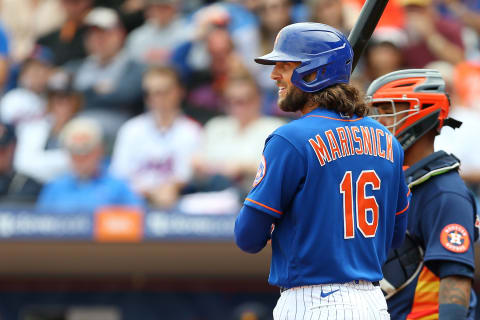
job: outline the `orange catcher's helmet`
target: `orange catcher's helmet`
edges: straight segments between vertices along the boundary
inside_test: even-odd
[[[429,69],[408,69],[392,72],[380,77],[371,83],[367,91],[367,98],[370,105],[371,114],[372,118],[379,119],[383,117],[393,117],[393,121],[390,121],[391,125],[386,126],[395,135],[401,144],[404,150],[408,148],[430,130],[435,129],[438,134],[443,126],[447,125],[457,129],[462,123],[448,117],[450,102],[448,95],[445,90],[445,82],[438,71]],[[389,113],[380,114],[376,106],[390,104],[391,106]],[[397,112],[396,103],[408,104],[408,108]]]

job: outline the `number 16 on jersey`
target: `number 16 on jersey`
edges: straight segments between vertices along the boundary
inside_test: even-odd
[[[353,186],[354,177],[351,171],[346,171],[340,184],[340,192],[343,196],[344,230],[344,239],[350,239],[355,237],[355,220],[357,229],[361,232],[363,236],[367,238],[375,236],[378,225],[379,206],[375,197],[366,195],[366,186],[370,184],[373,190],[380,190],[381,185],[381,181],[377,174],[374,170],[363,170],[358,176]],[[368,216],[369,211],[371,212],[371,220]]]

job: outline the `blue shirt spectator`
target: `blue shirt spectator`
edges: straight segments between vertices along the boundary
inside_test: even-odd
[[[42,191],[37,203],[37,209],[44,211],[48,210],[58,212],[94,212],[106,206],[125,206],[142,208],[143,204],[142,199],[132,191],[126,182],[115,177],[102,165],[103,157],[103,132],[98,122],[92,119],[84,118],[76,118],[66,125],[61,134],[61,141],[69,154],[72,166],[72,171],[54,180],[46,185]]]
[[[130,188],[126,182],[113,176],[106,170],[101,170],[97,176],[88,180],[83,180],[74,174],[69,173],[61,177],[46,185],[41,193],[36,207],[41,210],[50,210],[58,212],[70,212],[74,211],[81,212],[93,212],[102,207],[113,205],[120,205],[138,207],[142,207],[142,201]]]

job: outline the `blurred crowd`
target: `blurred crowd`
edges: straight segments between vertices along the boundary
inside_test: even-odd
[[[282,113],[276,104],[277,92],[275,82],[269,79],[271,69],[255,65],[253,58],[269,52],[280,29],[293,22],[312,21],[330,24],[348,35],[356,20],[364,0],[227,0],[223,1],[179,0],[0,0],[0,194],[3,204],[28,204],[50,212],[84,211],[92,212],[101,207],[118,205],[202,213],[234,212],[251,186],[262,151],[264,141],[275,129],[296,116]],[[478,195],[480,182],[480,151],[475,142],[480,133],[480,0],[391,0],[353,76],[353,83],[364,91],[373,79],[392,71],[404,68],[437,68],[448,82],[453,117],[464,123],[455,133],[447,128],[437,140],[437,147],[453,153],[462,161],[461,174]]]

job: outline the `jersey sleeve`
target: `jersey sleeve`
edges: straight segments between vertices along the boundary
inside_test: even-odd
[[[402,244],[405,237],[408,222],[407,217],[407,213],[409,206],[411,198],[411,193],[406,183],[404,172],[402,166],[404,158],[404,154],[402,148],[397,144],[399,152],[398,161],[397,159],[398,167],[398,181],[399,183],[397,200],[395,214],[395,219],[394,232],[392,240],[392,248],[398,248]]]
[[[244,205],[249,206],[253,208],[277,218],[281,218],[292,201],[295,194],[305,177],[305,162],[299,151],[288,141],[284,138],[274,134],[267,139],[260,165],[251,190],[244,201]]]
[[[461,262],[474,268],[473,238],[474,231],[473,218],[473,207],[471,201],[460,194],[450,192],[439,195],[423,204],[422,220],[420,224],[421,232],[424,236],[425,250],[425,261],[440,260]]]
[[[243,206],[239,214],[236,219],[234,230],[235,241],[238,247],[242,249],[244,252],[255,253],[261,250],[266,244],[270,236],[272,228],[275,219],[272,215],[267,215],[249,206]]]
[[[410,201],[411,197],[411,193],[406,183],[406,181],[402,165],[399,165],[399,190],[398,194],[396,212],[396,216],[400,215],[404,215],[406,216]],[[400,159],[399,164],[403,164],[404,157],[403,150],[401,150],[400,155]]]

